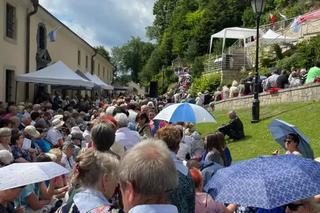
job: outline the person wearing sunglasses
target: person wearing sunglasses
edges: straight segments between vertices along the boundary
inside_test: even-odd
[[[286,150],[286,154],[293,154],[298,156],[302,156],[298,148],[300,140],[299,141],[299,136],[297,134],[293,133],[289,133],[286,138],[284,142],[285,143],[285,147],[287,151]]]
[[[284,206],[286,207],[285,210],[286,213],[318,213],[320,210],[319,206],[317,204],[313,198],[309,198],[309,199],[302,200],[290,203]]]

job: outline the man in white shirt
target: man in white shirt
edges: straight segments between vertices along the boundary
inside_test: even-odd
[[[119,172],[120,185],[124,207],[124,211],[130,213],[164,213],[162,212],[171,213],[178,213],[177,207],[169,203],[167,196],[168,192],[177,187],[177,175],[174,163],[170,156],[170,152],[165,144],[161,141],[154,141],[148,140],[138,144],[134,147],[125,155],[120,164],[120,174]]]
[[[120,145],[124,146],[125,150],[129,150],[130,149],[134,146],[140,142],[140,136],[138,132],[130,130],[128,127],[129,120],[126,114],[122,113],[119,113],[115,115],[115,120],[116,120],[118,124],[118,128],[115,134],[115,143],[122,144]]]

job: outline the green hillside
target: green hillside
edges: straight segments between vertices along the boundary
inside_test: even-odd
[[[252,158],[261,155],[270,155],[275,149],[279,149],[283,155],[284,151],[272,138],[271,134],[268,129],[268,125],[276,118],[281,119],[289,123],[293,124],[303,132],[310,140],[310,144],[314,151],[316,157],[320,156],[320,117],[319,119],[320,111],[320,102],[309,102],[305,103],[293,103],[274,105],[260,107],[261,113],[260,112],[261,121],[256,124],[251,124],[251,109],[245,109],[237,110],[238,115],[244,123],[246,138],[236,142],[230,141],[228,145],[231,151],[234,161],[237,161]],[[214,114],[217,120],[217,124],[198,124],[197,127],[202,136],[214,132],[217,128],[223,124],[228,123],[227,111],[215,111]]]

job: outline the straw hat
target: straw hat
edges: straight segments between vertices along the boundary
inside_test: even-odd
[[[34,126],[30,125],[26,127],[25,126],[24,133],[25,133],[29,135],[34,138],[38,138],[40,137],[40,133],[38,132]]]
[[[60,120],[62,119],[57,118],[53,120],[52,123],[53,128],[57,129],[61,128],[64,124],[64,121]]]

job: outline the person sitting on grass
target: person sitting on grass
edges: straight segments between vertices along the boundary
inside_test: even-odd
[[[297,134],[293,133],[289,133],[286,138],[285,141],[286,154],[293,154],[298,156],[302,156],[298,148],[300,140],[299,141],[299,136]]]
[[[228,114],[230,119],[229,124],[225,125],[224,125],[217,130],[222,133],[226,136],[226,135],[229,136],[230,139],[237,140],[244,138],[244,129],[243,124],[239,117],[237,115],[235,111],[230,111]]]

